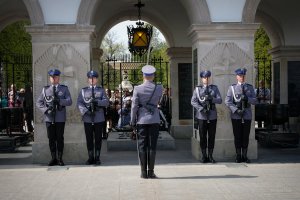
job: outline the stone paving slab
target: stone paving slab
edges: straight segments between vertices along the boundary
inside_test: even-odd
[[[258,200],[263,199],[268,199],[272,200],[281,199],[300,199],[299,185],[300,171],[300,164],[251,164],[245,165],[241,163],[242,167],[228,167],[228,163],[220,163],[213,165],[193,164],[157,165],[155,170],[159,178],[157,179],[143,179],[139,178],[139,166],[105,166],[93,167],[77,166],[28,168],[10,169],[0,169],[0,199],[14,200],[23,199],[37,200],[44,199],[54,200],[61,199],[65,200],[94,199],[170,199],[180,200],[185,199],[189,200],[200,199],[254,199]]]
[[[99,166],[71,165],[50,167],[43,165],[32,164],[31,146],[21,147],[17,153],[0,153],[0,200],[73,200],[90,200],[94,199],[125,200],[145,199],[164,200],[193,200],[198,199],[221,200],[254,200],[293,200],[300,199],[299,181],[300,177],[300,148],[288,149],[259,149],[259,159],[250,164],[227,162],[219,162],[215,164],[201,164],[191,155],[189,141],[176,141],[176,150],[168,151],[158,151],[155,171],[159,178],[146,180],[140,178],[140,169],[137,158],[137,153],[132,151],[117,151],[109,152],[104,149],[101,154],[103,165]]]

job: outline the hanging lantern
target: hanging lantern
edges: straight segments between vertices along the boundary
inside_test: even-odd
[[[144,4],[142,4],[140,0],[137,2],[139,3],[134,5],[137,7],[138,7],[138,22],[136,23],[137,27],[135,28],[134,29],[133,25],[127,27],[128,36],[129,44],[128,43],[129,50],[132,54],[141,56],[146,53],[149,47],[151,38],[152,37],[153,27],[150,25],[144,26],[144,22],[139,21],[141,20],[140,8],[144,6]]]

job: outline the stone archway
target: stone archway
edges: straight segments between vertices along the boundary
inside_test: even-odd
[[[242,18],[242,22],[245,23],[253,23],[255,21],[255,17],[258,6],[261,1],[262,0],[246,0],[243,11]]]
[[[23,0],[24,3],[26,7],[31,21],[31,25],[44,25],[44,18],[42,10],[40,4],[38,0]]]
[[[179,0],[187,12],[192,25],[193,24],[198,23],[202,23],[206,24],[211,22],[209,11],[206,1],[207,0]],[[81,1],[81,3],[79,7],[77,18],[77,24],[91,24],[91,20],[96,8],[98,7],[96,6],[105,0],[98,0],[100,1],[94,0],[84,0],[86,1]]]

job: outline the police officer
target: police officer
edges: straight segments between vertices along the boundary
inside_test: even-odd
[[[247,152],[249,140],[249,136],[251,127],[252,113],[250,104],[255,105],[257,101],[253,86],[245,82],[245,78],[247,70],[244,67],[239,69],[235,70],[236,75],[237,83],[229,86],[226,98],[225,103],[229,108],[231,112],[231,117],[233,129],[235,147],[236,149],[236,163],[244,162],[249,163],[251,162],[247,157]]]
[[[159,133],[159,125],[160,121],[159,112],[157,105],[162,95],[163,89],[162,85],[153,82],[154,78],[154,74],[156,70],[152,65],[146,65],[142,68],[144,83],[138,86],[134,87],[133,95],[132,99],[131,120],[131,125],[137,128],[138,147],[138,151],[141,168],[141,178],[156,178],[156,175],[154,173],[154,166],[155,162],[156,150],[157,141]]]
[[[36,102],[37,107],[44,113],[47,131],[48,139],[49,137],[49,142],[50,150],[52,158],[49,163],[48,166],[58,165],[63,166],[64,164],[63,160],[62,160],[64,144],[64,130],[66,118],[66,106],[71,106],[72,102],[71,96],[67,86],[59,84],[60,76],[61,72],[57,69],[52,69],[48,71],[49,78],[51,85],[43,87],[42,91]]]
[[[100,165],[101,163],[100,158],[100,154],[102,142],[102,133],[105,120],[104,113],[104,108],[109,105],[109,100],[103,88],[96,85],[98,81],[98,72],[91,70],[87,74],[89,85],[88,87],[82,88],[78,96],[77,105],[82,115],[82,119],[84,123],[84,126],[86,138],[88,154],[88,159],[85,164],[89,165],[93,164]]]
[[[199,127],[200,145],[201,150],[202,154],[202,163],[208,163],[206,162],[216,163],[212,155],[213,154],[215,139],[217,119],[217,113],[216,109],[215,104],[222,104],[222,99],[220,93],[217,86],[210,84],[211,71],[202,71],[200,74],[202,85],[196,87],[193,93],[191,100],[191,104],[196,110],[196,117],[198,120]],[[206,155],[208,150],[208,156]]]

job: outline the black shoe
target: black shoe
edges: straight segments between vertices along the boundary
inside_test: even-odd
[[[148,178],[147,171],[143,170],[141,172],[141,176],[140,177],[144,179],[147,179]]]
[[[209,160],[207,156],[206,147],[205,149],[201,149],[202,154],[202,158],[201,162],[204,163],[210,162],[209,161]]]
[[[51,152],[51,156],[52,158],[48,164],[48,166],[53,166],[57,165],[57,163],[56,152]]]
[[[64,166],[65,165],[62,159],[63,152],[62,154],[62,152],[58,152],[58,157],[57,164],[60,166]]]
[[[91,159],[89,158],[86,162],[85,164],[87,165],[91,165],[95,163],[94,160],[95,159]]]
[[[209,161],[208,157],[204,157],[202,156],[201,162],[204,163],[208,163]]]
[[[157,178],[157,177],[154,172],[153,170],[148,170],[148,178],[154,179]]]
[[[65,165],[63,161],[64,160],[58,160],[57,163],[59,166],[64,166]]]
[[[99,158],[95,160],[95,165],[101,165],[101,160]]]
[[[95,153],[96,154],[95,157],[95,163],[96,165],[100,165],[101,164],[100,157],[100,150],[96,150]]]
[[[51,159],[49,163],[48,162],[48,166],[53,166],[57,165],[57,159]]]
[[[212,163],[216,163],[216,162],[212,156],[212,155],[208,157],[209,162]]]
[[[87,165],[91,165],[95,163],[94,158],[94,152],[92,151],[88,151],[88,155],[89,157],[85,164]]]
[[[235,162],[237,163],[241,163],[242,162],[241,149],[242,148],[236,148],[236,158]]]
[[[252,163],[251,162],[247,157],[247,148],[242,148],[242,162],[248,163]]]
[[[208,149],[208,159],[210,163],[216,163],[216,162],[213,157],[212,155],[213,153],[213,149]]]
[[[236,155],[236,159],[235,162],[237,163],[241,163],[242,161],[241,155]]]

